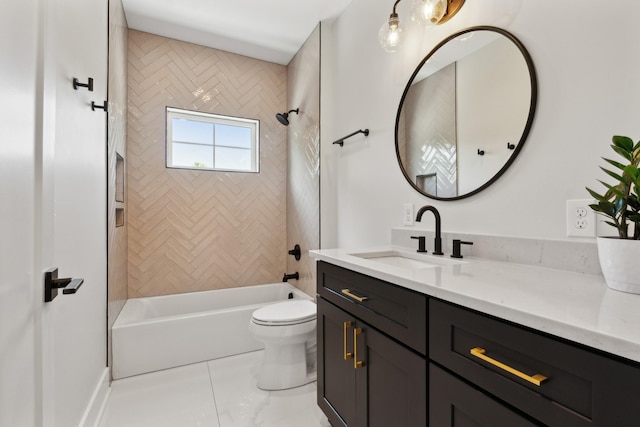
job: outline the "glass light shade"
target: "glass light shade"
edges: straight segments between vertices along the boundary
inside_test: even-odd
[[[398,50],[401,40],[401,36],[402,30],[399,25],[399,21],[398,16],[392,14],[389,19],[390,20],[384,22],[379,31],[378,35],[380,43],[383,49],[388,52],[394,52]]]
[[[422,26],[430,26],[437,25],[439,21],[443,18],[447,11],[447,0],[412,0],[411,13],[412,11],[412,20]]]

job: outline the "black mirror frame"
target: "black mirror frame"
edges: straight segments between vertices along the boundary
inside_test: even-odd
[[[476,26],[464,29],[449,36],[436,45],[424,58],[418,65],[409,80],[402,95],[398,109],[395,126],[395,146],[398,163],[405,178],[413,188],[421,194],[432,199],[446,201],[460,200],[474,195],[485,189],[496,181],[510,166],[513,163],[520,152],[528,136],[533,123],[537,102],[537,78],[532,59],[525,47],[516,37],[507,31],[498,27],[486,26]],[[409,177],[401,160],[398,141],[398,131],[401,113],[405,99],[413,81],[425,63],[443,46],[450,41],[462,35],[474,31],[491,31],[496,32],[504,36],[514,43],[523,56],[527,65],[529,71],[531,86],[531,97],[528,117],[522,134],[512,154],[499,171],[489,180],[474,190],[464,194],[453,197],[440,197],[427,193],[418,187],[416,183]]]

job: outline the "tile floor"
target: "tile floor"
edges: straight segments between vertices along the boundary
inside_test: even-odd
[[[316,404],[316,382],[293,389],[270,392],[262,391],[256,387],[256,379],[263,351],[258,351],[118,380],[112,383],[111,391],[99,427],[106,427],[301,427],[331,427],[326,418]]]

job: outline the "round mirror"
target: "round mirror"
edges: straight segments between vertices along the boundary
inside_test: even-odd
[[[492,27],[473,27],[454,34],[441,42],[422,60],[412,75],[404,91],[397,114],[395,132],[397,157],[404,176],[415,189],[424,195],[437,200],[454,200],[472,196],[492,184],[510,165],[521,150],[531,127],[537,99],[537,82],[532,60],[523,45],[513,35],[501,29]]]

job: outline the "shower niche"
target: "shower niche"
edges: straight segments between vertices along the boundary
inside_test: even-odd
[[[115,223],[116,227],[124,226],[125,221],[124,200],[125,202],[124,192],[125,194],[124,162],[124,158],[120,154],[116,152],[116,181],[115,200],[116,204],[115,213]]]

